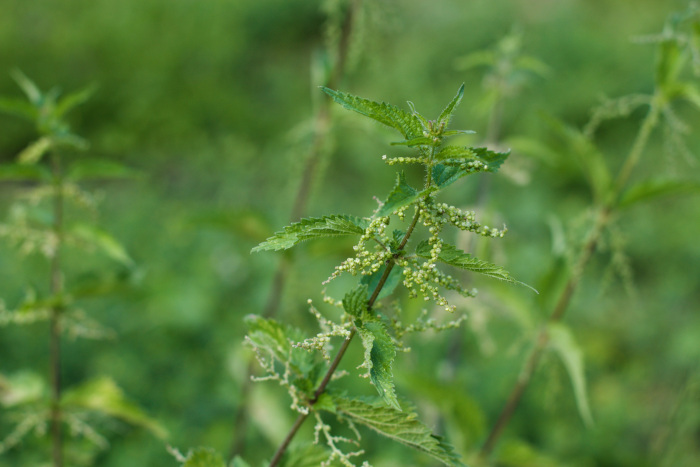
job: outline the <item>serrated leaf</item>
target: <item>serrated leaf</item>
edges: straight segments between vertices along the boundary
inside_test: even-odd
[[[78,161],[72,164],[67,174],[67,178],[74,181],[110,179],[118,179],[135,178],[140,173],[122,164],[110,161],[90,159]]]
[[[378,217],[383,217],[391,215],[394,212],[399,209],[412,204],[422,196],[422,193],[410,186],[406,181],[404,172],[400,172],[397,177],[396,185],[385,202],[378,211],[376,215]]]
[[[399,131],[408,140],[422,135],[423,131],[423,127],[418,117],[403,110],[393,105],[382,102],[377,102],[362,98],[343,92],[330,89],[326,87],[320,87],[324,92],[333,98],[333,100],[347,109],[352,110],[375,120]]]
[[[330,453],[328,450],[317,444],[309,443],[293,445],[283,459],[283,467],[317,467],[322,465],[328,460]]]
[[[9,164],[0,165],[0,180],[13,181],[37,181],[41,180],[46,181],[51,178],[51,174],[46,168],[39,165]]]
[[[91,244],[97,247],[106,255],[110,258],[128,267],[134,266],[134,262],[127,252],[124,246],[119,242],[109,233],[92,225],[83,224],[79,224],[71,227],[71,233],[78,238]]]
[[[192,450],[190,450],[182,465],[184,467],[227,467],[221,455],[212,448],[199,447]],[[244,467],[249,465],[238,457],[233,462],[234,467]]]
[[[48,151],[52,146],[52,140],[48,137],[43,137],[33,142],[23,150],[17,157],[18,163],[25,165],[32,165],[38,163],[41,159]]]
[[[524,285],[536,292],[536,290],[528,285],[516,280],[503,268],[494,264],[475,258],[452,245],[444,243],[438,258],[441,262],[456,267],[485,275],[489,277],[516,284]],[[417,256],[427,259],[431,257],[431,246],[429,242],[424,240],[416,248],[415,252]]]
[[[365,284],[360,284],[346,294],[342,300],[344,310],[351,315],[360,318],[367,310],[368,306],[368,286]]]
[[[447,128],[449,124],[455,109],[459,104],[463,98],[465,87],[464,82],[460,87],[457,93],[450,103],[446,107],[441,113],[438,119],[438,125],[444,125],[443,128]]]
[[[623,193],[618,204],[618,208],[626,208],[635,204],[648,201],[662,197],[686,193],[696,193],[700,192],[700,183],[695,181],[683,180],[653,179],[655,180],[647,180],[633,185]]]
[[[403,145],[411,147],[416,146],[423,145],[427,145],[431,146],[435,143],[433,139],[429,137],[422,136],[399,142],[393,142],[389,144],[394,145]]]
[[[136,404],[127,399],[123,392],[110,377],[101,377],[71,388],[64,392],[60,402],[63,407],[74,407],[93,410],[117,418],[124,420],[134,425],[146,428],[159,438],[167,438],[167,431],[154,419],[145,414]]]
[[[315,410],[324,410],[328,412],[335,413],[336,409],[335,408],[335,404],[332,397],[328,393],[324,392],[324,393],[320,394],[316,400],[313,406]]]
[[[475,153],[473,149],[469,147],[463,146],[453,146],[449,145],[441,148],[435,156],[435,160],[439,160],[455,158],[463,158],[472,159],[475,157]]]
[[[454,467],[465,467],[458,455],[450,445],[446,443],[443,439],[432,434],[429,428],[419,421],[413,408],[404,403],[406,411],[401,412],[386,406],[379,401],[373,402],[360,399],[349,399],[341,397],[335,397],[335,403],[337,412],[355,423],[363,425],[388,438],[424,453],[430,456],[446,465]]]
[[[469,135],[476,134],[476,132],[472,130],[447,130],[442,133],[442,137],[446,137],[458,135]]]
[[[251,252],[271,250],[275,251],[288,249],[305,240],[339,236],[363,234],[369,223],[367,220],[352,216],[342,215],[332,215],[319,218],[313,218],[303,219],[299,222],[289,225],[269,238],[264,242],[253,248]]]
[[[444,188],[465,176],[477,172],[485,172],[496,173],[504,161],[509,157],[510,153],[500,153],[489,150],[486,148],[471,148],[467,147],[461,148],[454,146],[447,146],[442,157],[451,157],[450,159],[446,159],[441,163],[434,166],[431,173],[432,179],[440,189]],[[467,165],[471,161],[479,161],[483,163],[486,168],[482,168],[477,170]]]
[[[272,353],[279,362],[289,362],[291,368],[301,377],[307,377],[312,373],[315,367],[314,355],[305,350],[292,347],[292,342],[304,341],[305,335],[299,330],[282,324],[272,319],[266,319],[256,315],[247,315],[244,320],[248,328],[248,333],[247,337],[254,346]]]
[[[396,349],[394,344],[381,321],[363,321],[357,328],[365,350],[363,365],[368,371],[371,381],[384,401],[396,410],[401,410],[395,391],[393,380],[393,375],[391,366],[396,355]]]
[[[379,300],[388,296],[392,293],[401,281],[403,276],[403,268],[396,266],[394,266],[376,299]],[[380,280],[388,266],[384,265],[376,272],[370,275],[362,276],[361,283],[367,285],[367,299],[369,299],[378,285]]]
[[[577,406],[581,417],[587,426],[593,426],[593,419],[590,411],[586,389],[583,353],[576,342],[570,329],[561,323],[550,323],[548,326],[548,333],[551,347],[561,358],[568,373],[572,383]]]

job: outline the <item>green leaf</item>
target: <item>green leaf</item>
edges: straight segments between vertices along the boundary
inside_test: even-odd
[[[576,342],[570,329],[561,323],[550,323],[548,326],[548,332],[551,348],[560,356],[569,375],[573,386],[575,398],[580,415],[587,426],[593,426],[593,421],[589,406],[587,397],[583,354]]]
[[[239,456],[236,456],[232,461],[230,467],[250,467],[250,464],[248,463],[243,459]]]
[[[682,54],[677,40],[671,39],[663,40],[659,45],[655,74],[655,81],[656,85],[662,88],[674,83],[683,65]]]
[[[279,362],[289,362],[291,368],[300,376],[305,377],[311,374],[315,367],[314,355],[305,350],[292,347],[292,342],[302,341],[306,336],[298,329],[283,325],[272,319],[266,319],[256,315],[247,315],[244,320],[249,330],[247,337],[252,345],[272,353]]]
[[[368,370],[371,381],[384,401],[393,408],[400,411],[401,409],[397,399],[394,387],[392,370],[391,366],[396,355],[396,350],[395,346],[381,321],[365,321],[357,326],[365,350],[363,366]]]
[[[132,169],[119,163],[109,161],[89,159],[91,160],[81,160],[72,164],[67,174],[67,178],[74,181],[113,179],[119,179],[134,178],[140,174]]]
[[[446,146],[438,155],[438,157],[451,157],[434,166],[431,173],[433,180],[440,189],[444,188],[465,176],[470,174],[484,171],[493,173],[497,172],[501,165],[508,157],[510,153],[500,153],[489,150],[485,148],[472,148],[466,147]],[[479,161],[485,165],[480,168],[475,168],[468,165],[470,161]]]
[[[398,142],[392,142],[391,145],[403,145],[411,147],[415,146],[424,145],[432,146],[435,142],[432,138],[423,136],[417,137],[412,139]]]
[[[397,177],[397,183],[385,202],[378,211],[376,215],[378,217],[385,217],[390,215],[399,209],[412,204],[420,198],[423,194],[409,185],[406,181],[404,172],[400,172]]]
[[[401,281],[403,276],[403,268],[396,266],[394,266],[376,299],[379,300],[388,296],[392,293]],[[376,272],[370,275],[362,276],[361,283],[367,285],[367,299],[369,299],[378,285],[380,280],[388,266],[384,265]]]
[[[656,179],[651,180],[646,180],[633,185],[624,192],[621,197],[618,204],[618,208],[626,208],[638,203],[653,200],[661,197],[687,193],[696,193],[700,192],[700,183],[695,181],[688,180]]]
[[[381,103],[362,98],[343,92],[330,89],[326,87],[320,87],[324,92],[333,98],[333,100],[347,109],[352,110],[375,120],[397,130],[404,136],[407,141],[423,134],[423,127],[418,117],[403,110],[393,105],[382,102]]]
[[[363,316],[367,310],[368,306],[368,285],[362,284],[356,287],[345,295],[342,301],[343,307],[347,313],[358,318]]]
[[[37,402],[43,398],[48,392],[48,387],[45,381],[39,374],[25,370],[23,370],[6,377],[0,374],[0,405],[7,408],[19,406],[24,404]]]
[[[46,168],[39,165],[9,164],[0,165],[0,180],[13,181],[46,181],[50,180],[51,176],[50,172]]]
[[[578,130],[565,124],[562,122],[553,118],[544,116],[545,120],[549,125],[558,135],[562,140],[565,146],[560,150],[566,154],[570,154],[574,156],[582,169],[595,198],[600,200],[604,200],[611,187],[611,176],[602,154],[590,139],[584,134]]]
[[[122,391],[110,377],[101,377],[66,390],[61,399],[61,404],[64,408],[73,407],[94,410],[110,416],[124,420],[134,425],[146,428],[159,438],[167,438],[167,431],[154,419],[148,416],[135,404],[126,398]]]
[[[94,93],[96,89],[96,85],[92,85],[84,89],[70,94],[69,94],[58,100],[54,110],[54,118],[59,119],[61,118],[69,111],[88,100]]]
[[[493,66],[496,61],[496,56],[494,52],[490,50],[484,50],[471,53],[455,60],[455,65],[458,70],[469,70],[473,68],[484,66]]]
[[[16,69],[11,72],[11,75],[16,82],[25,94],[30,102],[34,105],[38,107],[42,104],[43,96],[41,92],[34,82],[31,80],[19,70]]]
[[[35,121],[38,115],[37,109],[29,103],[24,100],[8,98],[0,98],[0,111],[17,116],[21,117],[33,122]]]
[[[199,447],[189,451],[182,465],[184,467],[227,467],[221,455],[212,448]],[[249,465],[237,456],[233,462],[233,466],[238,467],[245,467]]]
[[[458,159],[468,161],[479,161],[488,166],[487,171],[495,173],[510,155],[510,152],[501,153],[490,150],[484,147],[475,148],[464,146],[444,146],[436,155],[436,159],[440,160],[449,159]]]
[[[435,156],[435,160],[441,160],[451,158],[456,158],[467,159],[471,160],[475,158],[475,154],[474,150],[470,147],[462,146],[453,146],[449,145],[441,148]]]
[[[22,151],[17,157],[18,163],[25,165],[32,165],[38,163],[45,154],[50,150],[53,145],[51,138],[47,137],[43,137],[33,142]]]
[[[442,262],[458,268],[467,270],[488,276],[497,279],[511,283],[523,285],[536,292],[536,290],[528,285],[516,280],[505,270],[501,267],[485,261],[475,258],[452,245],[444,243],[438,258]],[[431,246],[429,242],[424,240],[416,248],[415,252],[417,256],[427,259],[431,257]]]
[[[442,137],[446,137],[458,135],[469,135],[476,134],[476,132],[472,130],[447,130],[442,133]]]
[[[134,262],[127,252],[123,245],[116,240],[112,235],[105,231],[94,226],[85,224],[79,224],[72,227],[71,232],[74,236],[95,246],[110,258],[128,267],[132,267]]]
[[[54,144],[66,147],[77,150],[83,151],[89,149],[89,142],[83,138],[79,136],[66,131],[59,131],[53,133],[52,138]]]
[[[363,234],[369,223],[367,220],[352,216],[342,215],[332,215],[319,218],[302,219],[300,222],[292,224],[286,227],[282,231],[278,232],[256,247],[252,249],[252,252],[271,250],[284,250],[290,248],[303,241],[313,239],[349,235]]]
[[[432,434],[429,428],[419,421],[413,408],[405,405],[406,410],[401,412],[386,406],[379,401],[373,402],[360,399],[349,399],[341,397],[336,397],[335,402],[337,413],[349,419],[355,423],[363,425],[390,439],[427,454],[446,465],[459,467],[464,465],[460,460],[453,448],[439,437]]]
[[[453,99],[446,107],[439,116],[438,121],[439,126],[444,124],[444,129],[448,126],[452,117],[454,111],[461,101],[463,97],[465,88],[465,84],[462,84],[459,89],[457,93]]]

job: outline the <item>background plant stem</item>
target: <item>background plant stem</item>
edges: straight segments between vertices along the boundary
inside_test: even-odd
[[[541,327],[534,344],[522,367],[520,374],[484,444],[479,452],[479,457],[484,460],[491,454],[498,440],[514,414],[529,384],[543,354],[549,340],[548,326],[561,320],[566,312],[587,265],[600,241],[602,234],[614,213],[615,206],[634,168],[639,161],[651,134],[658,121],[661,100],[658,91],[652,100],[651,106],[642,124],[629,153],[612,187],[610,198],[604,201],[602,206],[598,206],[593,228],[591,229],[569,278],[547,322]]]
[[[63,284],[61,270],[61,254],[63,231],[63,183],[60,156],[54,151],[51,155],[53,182],[53,231],[56,243],[51,261],[50,272],[50,291],[53,304],[50,311],[50,376],[51,388],[50,411],[50,431],[52,450],[52,458],[54,467],[63,467],[62,417],[60,405],[61,391],[61,362],[60,317],[62,310],[61,299],[62,301]]]
[[[311,149],[305,163],[300,184],[295,198],[290,217],[290,222],[297,222],[305,215],[311,190],[325,146],[332,120],[330,109],[331,99],[324,95],[319,105],[314,124],[315,134]],[[341,28],[336,60],[326,86],[335,89],[344,76],[350,41],[357,13],[361,4],[361,0],[351,0]],[[241,391],[240,401],[234,419],[234,432],[229,454],[230,460],[242,453],[245,443],[245,435],[248,423],[248,415],[247,408],[252,382],[249,377],[244,381]],[[277,314],[289,271],[290,259],[288,254],[284,254],[277,267],[263,313],[263,317],[270,318]],[[246,375],[252,375],[255,367],[254,361],[250,360]]]

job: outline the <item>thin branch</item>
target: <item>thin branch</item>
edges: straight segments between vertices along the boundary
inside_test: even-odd
[[[584,271],[588,264],[600,241],[603,232],[614,213],[617,201],[633,170],[639,161],[650,136],[658,121],[658,117],[662,103],[658,90],[651,102],[651,106],[643,122],[627,157],[611,188],[611,195],[598,210],[594,226],[585,242],[580,255],[564,288],[547,322],[540,330],[534,345],[524,363],[520,375],[495,423],[479,453],[480,458],[485,459],[491,454],[498,440],[514,414],[537,367],[549,340],[547,331],[548,325],[562,320],[577,289]]]
[[[63,467],[62,415],[60,406],[61,390],[61,347],[60,332],[61,296],[63,289],[61,267],[61,254],[63,230],[63,187],[60,157],[55,151],[52,155],[52,170],[54,179],[53,186],[54,190],[53,197],[53,213],[54,217],[53,232],[56,237],[56,247],[51,260],[50,271],[50,289],[53,300],[56,304],[51,307],[50,316],[50,376],[51,388],[50,411],[50,430],[52,450],[52,458],[54,467]]]

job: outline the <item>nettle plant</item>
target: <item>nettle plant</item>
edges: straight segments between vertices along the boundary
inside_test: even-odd
[[[127,398],[111,377],[102,376],[65,388],[63,381],[63,345],[65,338],[103,339],[112,337],[114,333],[87,314],[83,307],[85,300],[107,292],[130,275],[134,264],[124,247],[108,233],[96,225],[99,196],[85,188],[86,183],[132,177],[134,172],[118,163],[78,156],[89,147],[85,140],[71,132],[65,118],[68,112],[88,99],[94,89],[90,88],[61,97],[57,88],[44,93],[18,70],[13,76],[28,99],[0,98],[0,111],[18,116],[34,124],[39,137],[16,156],[16,162],[0,165],[0,182],[10,183],[16,193],[6,222],[0,224],[0,239],[7,241],[22,256],[38,254],[46,259],[45,266],[36,271],[36,277],[26,278],[27,283],[45,282],[45,287],[27,288],[26,296],[13,307],[0,300],[0,329],[9,325],[37,326],[48,323],[48,381],[33,370],[26,369],[0,375],[0,430],[10,429],[0,440],[0,454],[37,463],[42,456],[26,448],[24,457],[19,445],[31,443],[26,437],[34,432],[41,439],[48,435],[51,447],[51,465],[90,465],[99,450],[109,447],[108,439],[96,429],[100,418],[111,417],[148,428],[160,437],[165,436],[164,429]],[[111,264],[98,271],[82,264],[88,262],[84,252],[98,252],[111,259]],[[73,443],[68,444],[66,434],[70,434]]]
[[[448,292],[471,298],[477,291],[463,288],[457,280],[441,267],[449,266],[520,285],[506,270],[462,251],[444,239],[443,232],[450,227],[484,237],[501,239],[507,230],[479,224],[474,212],[461,210],[438,200],[436,195],[466,175],[497,171],[509,155],[487,149],[445,144],[449,137],[474,132],[448,129],[452,116],[464,93],[464,84],[436,120],[426,120],[409,101],[410,113],[390,104],[376,102],[326,88],[322,88],[335,102],[398,131],[405,140],[394,144],[410,147],[416,152],[408,157],[381,157],[390,166],[405,164],[421,165],[424,170],[424,184],[419,190],[408,183],[404,172],[398,172],[393,190],[369,217],[337,215],[306,219],[288,226],[256,247],[252,251],[285,250],[307,240],[329,237],[356,236],[360,238],[354,248],[355,255],[339,264],[324,284],[344,274],[360,277],[357,285],[338,300],[324,294],[324,305],[329,310],[323,312],[309,300],[310,311],[318,322],[321,331],[312,337],[279,322],[257,316],[246,317],[249,333],[246,338],[266,375],[256,379],[275,381],[287,390],[291,398],[291,408],[298,413],[298,418],[270,462],[271,467],[279,464],[300,427],[309,416],[315,420],[315,443],[327,445],[322,465],[341,464],[349,466],[363,455],[357,425],[362,425],[384,436],[429,455],[446,465],[463,465],[453,448],[420,422],[412,405],[399,400],[394,386],[392,368],[398,351],[407,350],[403,339],[411,333],[457,327],[464,317],[439,324],[426,309],[415,322],[403,323],[400,307],[396,302],[384,305],[380,300],[392,294],[399,285],[405,287],[410,298],[420,298],[452,313],[456,309],[448,300]],[[334,381],[342,374],[336,371],[350,344],[358,334],[364,349],[364,359],[359,368],[377,391],[378,397],[372,399],[348,396]],[[328,414],[347,424],[352,437],[335,434],[326,420]],[[340,346],[332,358],[333,343],[339,341]]]

